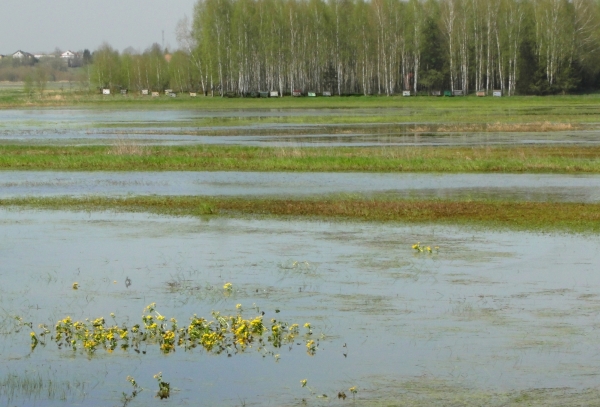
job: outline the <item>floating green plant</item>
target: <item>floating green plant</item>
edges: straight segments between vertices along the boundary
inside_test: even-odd
[[[241,303],[237,307],[237,315],[222,315],[218,312],[212,312],[213,321],[193,315],[187,325],[180,327],[176,318],[167,318],[156,310],[156,304],[152,303],[144,309],[141,323],[130,326],[124,323],[118,326],[115,315],[111,313],[114,323],[109,325],[103,317],[81,321],[74,321],[69,316],[57,322],[53,332],[45,325],[39,325],[42,330],[39,334],[31,331],[31,346],[34,350],[39,344],[45,345],[47,335],[61,348],[70,348],[74,351],[80,350],[91,356],[101,348],[110,353],[119,348],[125,351],[130,348],[139,353],[140,345],[157,345],[162,353],[167,354],[174,352],[179,347],[187,351],[199,347],[212,354],[244,352],[246,349],[254,347],[262,353],[276,355],[270,348],[278,348],[285,344],[292,344],[299,334],[299,325],[271,319],[269,324],[265,323],[261,314],[252,318],[244,318]],[[306,336],[307,353],[312,356],[316,353],[317,346],[313,340],[308,340],[311,325],[307,323],[309,332]]]

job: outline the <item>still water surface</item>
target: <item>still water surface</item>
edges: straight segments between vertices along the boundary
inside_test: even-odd
[[[37,376],[57,382],[64,396],[14,393],[10,398],[0,390],[0,399],[11,405],[90,405],[95,406],[118,405],[122,391],[129,391],[125,376],[132,375],[146,389],[131,405],[207,405],[296,405],[306,398],[308,405],[330,405],[315,396],[328,393],[330,400],[340,391],[358,385],[360,398],[383,398],[406,381],[427,377],[452,385],[500,392],[554,387],[580,389],[597,386],[600,367],[598,317],[600,309],[600,236],[476,231],[464,228],[294,221],[171,218],[138,214],[75,213],[2,210],[0,214],[0,301],[2,332],[0,339],[1,378]],[[117,351],[110,355],[101,350],[93,358],[48,344],[29,353],[29,328],[16,334],[10,328],[14,314],[29,322],[52,324],[68,315],[76,319],[94,318],[114,312],[121,321],[139,322],[144,307],[154,301],[163,315],[184,321],[193,314],[209,317],[212,309],[234,314],[237,302],[250,311],[254,303],[269,317],[302,324],[310,320],[320,345],[315,357],[307,356],[303,345],[280,349],[281,361],[256,354],[208,356],[199,350],[162,355],[150,346],[146,355]],[[151,377],[160,371],[176,390],[166,403],[153,398],[156,384]],[[410,246],[417,241],[440,248],[436,254],[416,253]],[[223,296],[219,289],[227,281],[236,287],[233,297]],[[306,378],[316,395],[299,385]],[[395,386],[380,388],[382,377]],[[81,285],[78,291],[70,287],[75,280]],[[295,260],[308,266],[293,267]]]
[[[48,109],[44,110],[0,110],[0,143],[35,145],[108,145],[124,141],[146,145],[196,145],[200,144],[284,147],[397,146],[444,146],[537,145],[542,144],[565,145],[596,145],[600,143],[600,131],[593,125],[577,130],[562,131],[528,132],[437,131],[439,124],[431,124],[431,130],[414,131],[414,127],[423,125],[428,128],[428,123],[396,123],[398,117],[410,114],[410,109],[262,109],[133,111],[129,110],[88,110]],[[318,124],[310,123],[310,117],[368,117],[372,115],[389,117],[388,123]],[[307,123],[273,123],[272,119],[283,119],[297,116],[307,116]],[[211,119],[224,122],[208,126],[197,123]],[[235,125],[235,120],[241,120],[240,125]],[[251,124],[246,123],[248,119],[254,120]]]
[[[2,171],[0,175],[0,198],[27,196],[48,196],[67,195],[74,196],[97,195],[109,196],[144,195],[233,196],[306,196],[341,193],[346,194],[385,194],[391,197],[414,198],[484,199],[497,199],[535,201],[580,202],[600,202],[600,175],[526,174],[449,174],[403,173],[396,174],[376,173],[272,173],[250,172],[65,172],[43,171]]]

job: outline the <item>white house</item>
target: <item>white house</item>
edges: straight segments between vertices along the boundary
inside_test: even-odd
[[[12,54],[13,59],[14,58],[32,58],[35,57],[31,54],[30,53],[19,50]]]
[[[69,50],[68,50],[64,52],[59,56],[62,58],[68,59],[72,59],[77,57],[77,54]]]

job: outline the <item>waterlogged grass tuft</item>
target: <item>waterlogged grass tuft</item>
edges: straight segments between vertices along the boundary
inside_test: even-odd
[[[6,372],[4,376],[0,378],[0,400],[6,400],[9,404],[14,400],[28,400],[33,403],[36,400],[56,400],[65,402],[68,400],[83,400],[89,385],[87,382],[76,379],[58,379],[54,377],[35,370],[21,373]]]

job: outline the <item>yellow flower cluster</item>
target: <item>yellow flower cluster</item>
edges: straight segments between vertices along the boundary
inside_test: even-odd
[[[433,253],[434,249],[437,252],[439,249],[438,245],[437,247],[436,245],[433,249],[429,246],[422,246],[419,241],[417,243],[412,245],[412,248],[416,251],[420,253],[426,252],[430,254]]]
[[[314,340],[308,340],[306,344],[307,351],[307,355],[308,354],[311,356],[315,355],[317,348],[317,347]]]
[[[281,347],[283,343],[291,343],[299,333],[299,324],[288,325],[273,319],[270,327],[265,326],[262,315],[247,319],[243,317],[240,305],[236,315],[224,316],[217,312],[213,312],[214,321],[208,321],[195,315],[190,318],[190,324],[179,329],[176,318],[167,319],[156,311],[156,304],[153,303],[146,307],[142,316],[142,324],[136,324],[129,327],[125,324],[121,325],[108,325],[103,317],[92,320],[74,321],[69,316],[56,323],[53,339],[60,346],[70,347],[75,351],[80,348],[90,355],[102,348],[111,353],[118,347],[124,350],[132,347],[138,352],[141,344],[157,344],[162,353],[168,354],[175,351],[177,346],[190,350],[200,345],[207,352],[215,353],[243,351],[254,344],[258,344],[258,350],[264,350],[268,344],[276,348]],[[32,348],[38,344],[37,335],[31,332]],[[310,354],[314,354],[316,347],[307,345]],[[51,333],[45,326],[42,335]],[[269,333],[268,338],[264,339],[265,333]]]
[[[55,332],[54,339],[59,344],[63,343],[67,346],[71,346],[75,351],[80,345],[88,353],[92,355],[100,346],[110,352],[114,350],[118,345],[119,340],[124,342],[120,345],[124,350],[129,346],[126,340],[128,333],[128,329],[116,326],[106,326],[105,320],[101,317],[91,321],[90,320],[73,322],[70,317],[66,317],[58,322],[55,327]]]

